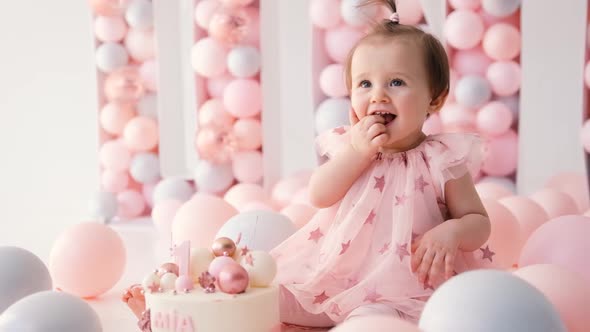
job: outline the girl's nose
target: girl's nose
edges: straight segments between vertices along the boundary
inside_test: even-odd
[[[391,101],[390,100],[389,96],[385,93],[383,89],[378,88],[374,90],[371,99],[371,103],[388,103]]]

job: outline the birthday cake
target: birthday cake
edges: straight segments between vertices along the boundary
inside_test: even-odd
[[[215,240],[212,248],[190,248],[188,242],[176,247],[173,251],[177,263],[167,263],[145,277],[142,284],[145,297],[145,310],[140,321],[140,327],[143,331],[162,332],[268,332],[280,331],[279,304],[279,291],[277,286],[272,284],[276,271],[276,265],[272,257],[264,251],[250,251],[246,248],[237,251],[234,242],[226,237]]]

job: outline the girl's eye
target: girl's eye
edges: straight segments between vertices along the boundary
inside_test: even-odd
[[[393,79],[392,81],[391,79],[390,86],[400,86],[404,85],[404,82],[402,80],[398,79]]]
[[[360,82],[359,86],[365,88],[367,88],[371,87],[371,83],[369,81],[365,80],[364,80]]]

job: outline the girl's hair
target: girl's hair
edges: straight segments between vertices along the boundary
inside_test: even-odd
[[[345,65],[346,84],[349,91],[352,87],[351,68],[352,58],[357,47],[364,42],[375,37],[383,37],[388,38],[405,37],[416,41],[423,50],[426,72],[428,76],[432,100],[436,100],[440,96],[444,96],[448,93],[449,87],[449,61],[445,50],[443,46],[436,37],[420,29],[413,26],[399,24],[396,19],[386,19],[381,22],[375,24],[370,32],[360,40],[356,44],[349,53]],[[365,0],[361,6],[370,5],[384,5],[391,9],[392,13],[397,13],[395,0]]]

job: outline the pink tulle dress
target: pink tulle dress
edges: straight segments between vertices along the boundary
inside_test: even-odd
[[[304,309],[313,314],[325,313],[336,323],[342,322],[352,310],[365,304],[381,303],[390,306],[410,321],[417,321],[427,298],[432,294],[434,286],[421,284],[411,269],[411,243],[413,239],[449,218],[445,203],[444,186],[447,180],[459,178],[469,172],[473,175],[477,172],[483,157],[482,141],[477,135],[458,133],[428,135],[419,146],[404,152],[384,153],[359,177],[338,205],[320,211],[301,229],[270,252],[277,259],[278,271],[276,280],[294,295]],[[348,128],[340,127],[318,136],[317,144],[320,154],[330,157],[349,142]],[[475,266],[472,253],[459,252],[456,261],[455,272],[459,273]]]

